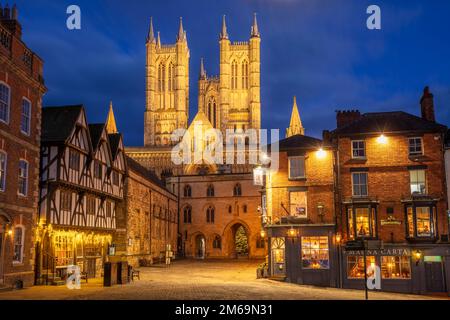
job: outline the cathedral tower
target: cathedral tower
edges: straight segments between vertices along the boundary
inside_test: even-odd
[[[152,20],[150,20],[150,26],[146,46],[147,50],[146,65],[146,105],[144,125],[144,146],[167,146],[171,145],[171,135],[173,131],[179,128],[187,128],[189,109],[189,62],[190,54],[187,42],[186,32],[183,28],[182,19],[180,18],[179,28],[175,44],[166,45],[162,45],[159,34],[155,37]]]

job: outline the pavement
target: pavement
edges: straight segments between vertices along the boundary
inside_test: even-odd
[[[82,282],[82,288],[78,290],[71,290],[64,286],[37,286],[14,291],[0,292],[0,300],[160,300],[318,300],[357,300],[364,299],[364,291],[306,286],[265,279],[256,279],[256,268],[259,262],[246,260],[230,261],[216,261],[178,260],[169,267],[158,265],[140,268],[140,279],[129,284],[103,288],[102,279],[90,279],[88,284]],[[440,299],[446,297],[436,297],[379,292],[369,292],[369,300],[417,300]]]

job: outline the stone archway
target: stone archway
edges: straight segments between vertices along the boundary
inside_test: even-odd
[[[0,208],[0,284],[3,284],[3,280],[4,266],[5,263],[4,258],[5,245],[7,230],[7,225],[11,225],[12,221],[12,217],[8,214],[2,210]]]
[[[206,255],[206,239],[204,235],[200,233],[195,236],[194,251],[194,257],[200,259],[205,259]]]
[[[229,258],[247,258],[251,256],[250,235],[251,237],[249,226],[244,222],[239,220],[231,223],[225,228],[224,234],[223,238],[225,239],[226,245],[225,249]]]

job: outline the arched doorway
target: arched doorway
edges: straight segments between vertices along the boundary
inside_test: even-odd
[[[248,258],[249,256],[249,236],[246,228],[241,224],[235,224],[232,229],[233,233],[234,247],[234,256],[237,258]]]
[[[12,219],[7,213],[3,212],[0,208],[0,284],[3,284],[3,278],[4,266],[5,262],[4,259],[5,243],[7,231],[7,224],[10,228],[11,226]]]
[[[198,234],[195,239],[195,257],[199,259],[203,259],[205,258],[206,244],[205,238],[202,234]]]

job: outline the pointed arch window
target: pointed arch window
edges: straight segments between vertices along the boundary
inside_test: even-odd
[[[233,89],[237,89],[238,65],[236,61],[235,60],[232,62],[231,79],[231,88]]]
[[[234,187],[233,191],[233,195],[236,196],[240,196],[242,195],[242,191],[241,184],[237,183]]]
[[[168,83],[169,91],[174,91],[175,89],[175,71],[174,64],[171,62],[170,61],[168,72],[169,72],[168,79]]]
[[[215,211],[214,207],[210,206],[207,208],[206,215],[206,222],[209,223],[213,224],[215,219]]]
[[[192,208],[190,206],[186,206],[183,211],[183,222],[186,224],[190,224],[192,220]]]
[[[158,90],[161,92],[165,91],[165,67],[163,63],[161,62],[158,67]]]
[[[191,185],[185,185],[184,188],[184,197],[191,197],[192,195],[192,190],[190,186]]]
[[[221,237],[217,235],[216,235],[213,241],[213,248],[217,249],[221,249]]]
[[[214,186],[212,185],[208,185],[207,192],[207,197],[214,197],[215,193]]]
[[[208,103],[207,115],[209,120],[213,126],[214,127],[216,127],[217,113],[215,97],[210,97]]]
[[[245,60],[242,64],[242,86],[244,89],[248,89],[249,84],[248,77],[248,62],[246,61]]]

